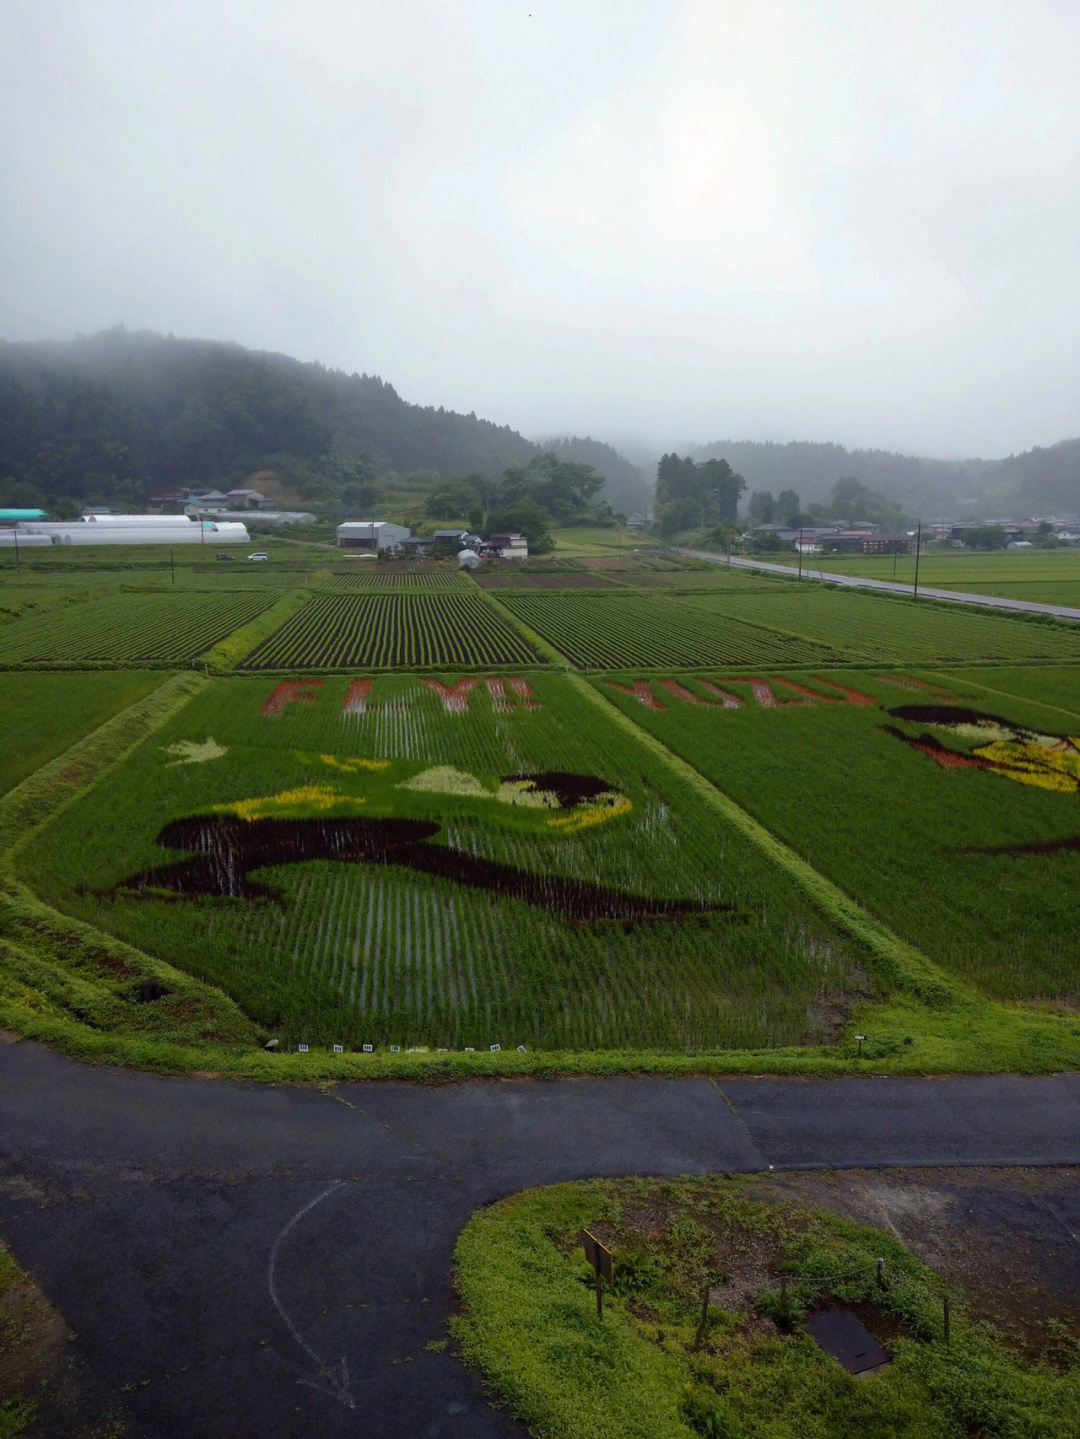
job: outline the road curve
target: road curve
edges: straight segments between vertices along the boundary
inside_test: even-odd
[[[424,1349],[443,1336],[452,1301],[449,1272],[455,1239],[473,1209],[524,1187],[589,1176],[893,1165],[1027,1165],[1080,1163],[1080,1075],[811,1080],[626,1078],[479,1082],[429,1089],[390,1082],[343,1085],[330,1092],[158,1076],[82,1066],[31,1042],[0,1045],[0,1234],[74,1330],[80,1361],[119,1405],[135,1439],[183,1434],[190,1439],[291,1436],[503,1436],[522,1432],[487,1401],[476,1379],[449,1353]]]
[[[1008,610],[1080,622],[1080,609],[1071,607],[977,593],[948,590],[920,585],[919,596],[1001,610]],[[887,591],[912,597],[915,588],[911,585],[865,577],[837,574],[803,565],[802,578],[847,587]],[[676,552],[687,557],[740,568],[777,574],[795,580],[799,574],[787,565],[691,549],[680,549]]]

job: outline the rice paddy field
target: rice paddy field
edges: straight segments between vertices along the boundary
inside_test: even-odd
[[[265,669],[440,666],[451,663],[490,666],[541,663],[541,658],[513,626],[473,590],[462,594],[363,593],[353,596],[321,593],[245,658],[245,669]]]
[[[185,588],[172,593],[153,591],[122,591],[85,600],[72,597],[69,603],[43,612],[34,611],[14,619],[3,628],[0,664],[7,666],[25,664],[72,666],[98,662],[174,665],[191,661],[268,607],[275,596],[264,590],[201,591]]]
[[[454,676],[278,684],[255,678],[217,680],[25,849],[19,869],[51,904],[220,986],[257,1019],[295,1041],[474,1047],[702,1049],[821,1041],[869,983],[851,946],[761,856],[566,676]]]
[[[1014,693],[983,685],[987,673],[826,671],[749,678],[728,672],[688,673],[657,681],[622,674],[593,680],[606,696],[932,960],[1000,999],[1080,999],[1076,897],[1080,890],[1080,724],[1076,716],[1030,698],[1041,693],[1041,670],[1033,668],[1001,676]],[[1051,671],[1046,692],[1061,695],[1062,671]]]
[[[295,1046],[517,1053],[695,1055],[847,1055],[853,1032],[881,1032],[880,1056],[917,1055],[946,1068],[962,1043],[967,1066],[1067,1053],[1080,1001],[1080,626],[802,584],[615,543],[598,549],[581,536],[575,553],[471,577],[446,564],[356,565],[327,548],[278,545],[269,563],[249,567],[187,555],[174,572],[121,553],[38,558],[25,572],[0,574],[0,710],[6,743],[0,773],[0,1004],[99,1034],[141,1022],[123,975],[171,965],[173,1008],[203,1040],[261,1032]],[[991,1016],[1014,1037],[1002,1051],[974,1038]],[[1023,1049],[1032,1015],[1052,1028]]]
[[[122,671],[111,673],[88,673],[69,672],[45,674],[7,673],[0,684],[0,791],[0,795],[70,746],[73,742],[149,692],[162,682],[161,674],[142,671]]]
[[[747,599],[736,614],[726,615],[722,622],[707,604],[675,599],[663,594],[640,594],[630,590],[618,594],[502,593],[501,602],[577,667],[586,669],[638,664],[648,667],[720,664],[765,665],[830,664],[843,659],[843,653],[823,641],[765,627],[754,620],[758,608]]]
[[[711,617],[716,625],[739,619],[840,649],[856,660],[893,664],[925,663],[962,665],[975,656],[984,661],[1014,662],[1066,660],[1080,662],[1080,627],[1032,617],[1008,615],[946,603],[929,603],[897,596],[830,589],[814,584],[795,585],[782,581],[778,589],[742,595],[684,596],[680,602]]]
[[[1073,546],[1047,550],[979,552],[947,549],[924,549],[919,558],[919,581],[921,585],[1076,607],[1080,607],[1080,548]],[[852,575],[914,584],[915,554],[896,556],[814,556],[802,565],[814,573]],[[789,563],[783,555],[774,558]]]

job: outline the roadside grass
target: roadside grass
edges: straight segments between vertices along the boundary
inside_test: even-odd
[[[1056,1365],[1023,1363],[989,1327],[968,1322],[962,1299],[893,1237],[828,1213],[748,1198],[739,1179],[699,1176],[687,1179],[590,1181],[523,1192],[476,1213],[461,1235],[454,1255],[462,1312],[450,1325],[461,1352],[537,1439],[789,1439],[864,1439],[964,1439],[1004,1435],[1036,1439],[1073,1439],[1080,1402],[1080,1345],[1066,1342]],[[852,1378],[803,1331],[804,1316],[824,1300],[850,1305],[891,1356],[891,1362],[864,1378]],[[616,1292],[607,1291],[602,1322],[596,1316],[592,1273],[584,1266],[579,1234],[586,1227],[613,1252]],[[942,1300],[951,1302],[949,1341],[945,1342]],[[706,1287],[712,1301],[699,1333]],[[884,1259],[884,1286],[877,1281],[878,1258]]]
[[[70,1343],[75,1337],[33,1278],[22,1270],[4,1245],[0,1243],[0,1439],[13,1439],[22,1434],[30,1436],[62,1435],[66,1439],[121,1439],[129,1432],[127,1420],[117,1400],[108,1395],[108,1381],[99,1379]]]
[[[38,1412],[36,1375],[26,1374],[18,1352],[38,1316],[35,1312],[38,1307],[27,1301],[28,1280],[4,1245],[0,1243],[0,1439],[14,1439],[31,1425]]]

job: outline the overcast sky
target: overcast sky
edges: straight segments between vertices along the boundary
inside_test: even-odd
[[[719,438],[820,439],[927,454],[998,456],[1080,434],[1080,17],[1077,0],[663,0],[228,0],[7,0],[0,11],[0,336],[65,338],[115,325],[227,340],[385,377],[406,399],[475,413],[531,434],[636,435],[660,448]]]

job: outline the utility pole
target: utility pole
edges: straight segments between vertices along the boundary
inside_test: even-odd
[[[803,527],[800,525],[799,536],[799,562],[798,577],[801,581],[802,571],[803,547]]]
[[[18,545],[18,523],[17,521],[13,528],[17,577],[21,575],[21,569]]]
[[[917,524],[917,542],[914,583],[913,592],[913,600],[917,600],[918,590],[918,584],[919,564],[921,545],[921,522]]]

